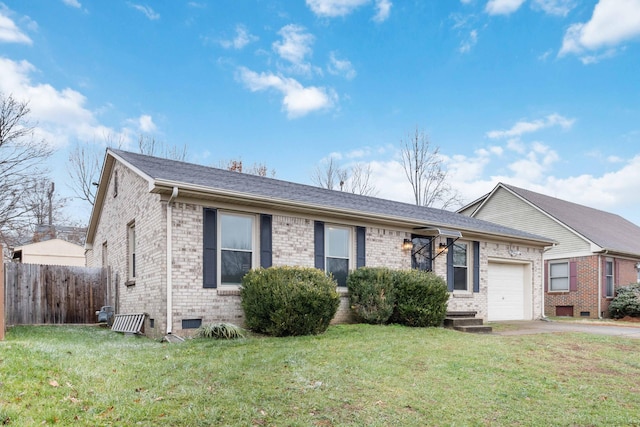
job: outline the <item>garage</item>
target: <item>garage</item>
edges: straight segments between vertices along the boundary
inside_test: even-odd
[[[531,296],[530,279],[526,280],[530,275],[530,264],[524,264],[501,262],[489,262],[488,269],[488,321],[511,320],[528,320],[532,318]]]

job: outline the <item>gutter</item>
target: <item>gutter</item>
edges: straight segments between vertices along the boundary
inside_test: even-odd
[[[166,279],[167,289],[166,288],[167,296],[167,316],[166,332],[169,336],[172,332],[172,254],[172,207],[171,205],[178,195],[178,187],[173,187],[171,196],[167,202],[167,216],[166,233],[167,239],[166,246],[167,250],[166,257],[166,269],[167,275]]]

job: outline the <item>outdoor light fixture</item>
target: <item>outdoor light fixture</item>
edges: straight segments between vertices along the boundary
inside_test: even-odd
[[[438,249],[438,254],[445,253],[445,255],[448,251],[448,247],[447,244],[443,243],[440,243]]]
[[[413,247],[413,243],[412,241],[408,239],[404,239],[403,243],[402,244],[402,250],[411,250]]]

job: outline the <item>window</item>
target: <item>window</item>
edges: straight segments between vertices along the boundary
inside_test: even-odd
[[[605,293],[606,293],[605,297],[614,297],[614,265],[612,260],[605,260]]]
[[[549,291],[569,291],[569,262],[560,262],[558,263],[549,263]]]
[[[133,282],[136,277],[136,241],[135,226],[135,222],[133,222],[128,225],[128,231],[127,235],[128,243],[128,281]]]
[[[452,245],[453,253],[453,275],[454,273],[453,288],[454,291],[468,291],[468,245],[465,243],[455,243]]]
[[[341,227],[331,226],[327,226],[325,234],[325,269],[327,273],[331,273],[339,286],[346,286],[346,281],[349,270],[350,246],[350,229]]]
[[[221,213],[220,216],[220,280],[222,284],[240,284],[244,275],[253,267],[254,243],[254,216]]]

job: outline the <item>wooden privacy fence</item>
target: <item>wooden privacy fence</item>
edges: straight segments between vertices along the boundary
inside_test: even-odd
[[[8,263],[5,266],[5,301],[6,325],[30,324],[96,323],[97,319],[95,313],[102,305],[107,305],[108,295],[107,275],[105,269],[80,267],[39,265],[34,264]]]

